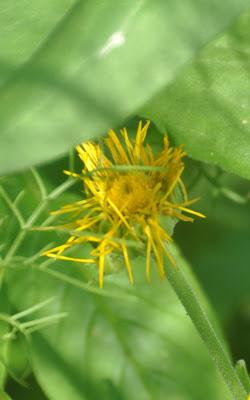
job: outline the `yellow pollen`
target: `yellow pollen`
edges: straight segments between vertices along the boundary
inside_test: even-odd
[[[149,214],[152,212],[152,208],[154,197],[154,193],[145,174],[139,174],[131,173],[128,175],[121,175],[114,179],[107,192],[107,196],[116,206],[123,214],[129,214],[129,215],[138,213],[143,214]]]

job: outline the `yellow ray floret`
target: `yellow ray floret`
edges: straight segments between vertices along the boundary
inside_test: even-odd
[[[46,251],[44,255],[56,259],[74,261],[78,263],[96,264],[99,271],[99,284],[102,288],[107,264],[112,256],[122,257],[130,283],[133,283],[133,273],[128,242],[138,243],[140,247],[145,249],[146,259],[146,278],[150,281],[151,257],[155,258],[161,279],[165,274],[163,258],[166,255],[174,266],[175,262],[168,250],[167,245],[172,239],[170,235],[161,225],[161,217],[172,218],[193,222],[193,216],[204,218],[204,215],[188,207],[198,199],[189,200],[186,188],[181,177],[184,169],[183,158],[185,154],[181,146],[174,148],[170,146],[167,136],[164,137],[163,150],[156,156],[148,143],[144,144],[147,134],[150,122],[144,124],[140,122],[134,139],[130,138],[126,129],[122,129],[119,136],[112,130],[108,131],[108,136],[104,140],[105,149],[93,142],[84,143],[75,147],[83,164],[81,173],[65,171],[66,174],[78,179],[82,179],[85,193],[85,198],[72,204],[66,205],[52,214],[64,216],[69,215],[69,223],[57,227],[67,229],[70,235],[66,243]],[[64,253],[83,245],[87,242],[91,243],[93,248],[88,258],[74,257]]]

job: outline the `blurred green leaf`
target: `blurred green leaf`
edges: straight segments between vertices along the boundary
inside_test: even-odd
[[[162,131],[169,131],[177,144],[184,144],[187,152],[193,158],[218,165],[224,169],[250,179],[250,164],[249,160],[250,148],[250,86],[249,71],[250,55],[249,51],[250,31],[250,12],[245,12],[238,21],[226,34],[210,43],[201,53],[200,57],[190,67],[185,69],[173,83],[149,102],[142,111],[143,115],[153,120]]]
[[[0,97],[0,168],[2,173],[15,170],[59,156],[74,144],[103,132],[108,128],[119,124],[164,87],[172,82],[180,68],[192,59],[199,49],[226,28],[229,23],[250,4],[249,0],[232,0],[207,2],[203,0],[168,1],[158,0],[152,2],[136,1],[116,2],[111,0],[103,4],[91,1],[33,2],[27,6],[27,0],[15,1],[11,5],[5,0],[1,7],[2,17],[0,49],[0,70],[2,70],[2,83]],[[10,41],[7,47],[5,42],[6,30],[10,37]]]
[[[34,377],[34,376],[31,375],[26,381],[25,379],[25,385],[21,385],[17,382],[14,380],[9,379],[7,384],[6,391],[11,397],[14,400],[48,400],[48,399],[41,390],[41,389],[38,385]]]
[[[5,393],[0,387],[0,400],[12,400],[11,397],[9,397],[7,393]]]
[[[53,3],[49,0],[38,1],[38,2],[25,0],[8,2],[8,0],[1,0],[0,25],[0,38],[1,60],[0,67],[1,73],[4,66],[12,66],[13,68],[27,61],[42,43],[45,38],[65,14],[72,5],[75,0],[53,0]],[[6,37],[8,37],[8,46],[6,46]]]
[[[175,239],[181,248],[185,256],[191,263],[195,273],[209,297],[213,306],[220,318],[224,323],[229,321],[233,315],[239,313],[239,308],[249,295],[250,269],[249,241],[250,231],[249,220],[250,206],[249,202],[243,205],[224,197],[223,193],[215,191],[216,188],[203,176],[191,195],[195,197],[202,194],[202,198],[199,204],[199,208],[204,212],[207,217],[205,221],[195,221],[193,226],[186,224],[178,224],[175,234]],[[247,199],[246,195],[249,190],[249,181],[244,180],[232,175],[227,174],[223,174],[217,185],[224,187],[228,187],[239,193]]]
[[[29,345],[25,337],[18,332],[13,339],[8,344],[8,350],[6,353],[6,364],[12,377],[17,379],[21,381],[29,372],[30,368],[29,351]]]
[[[190,400],[209,398],[216,400],[231,399],[190,320],[166,281],[161,283],[155,278],[150,286],[145,283],[145,258],[139,258],[134,263],[137,285],[133,288],[128,286],[127,279],[122,273],[114,277],[107,277],[105,290],[120,292],[130,294],[131,298],[125,301],[116,297],[112,299],[97,295],[92,295],[54,279],[43,272],[29,268],[23,269],[17,282],[15,272],[9,272],[7,281],[12,305],[18,309],[24,309],[53,295],[57,298],[51,305],[50,313],[66,311],[69,316],[54,326],[43,330],[33,336],[32,347],[34,372],[41,386],[51,400],[77,400],[101,398],[105,400],[112,399],[170,399]],[[67,264],[66,273],[82,279],[75,266]],[[64,266],[60,263],[60,271],[65,273]]]

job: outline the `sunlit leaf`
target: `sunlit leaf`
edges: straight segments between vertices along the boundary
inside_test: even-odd
[[[168,87],[148,103],[142,111],[143,115],[153,120],[163,132],[167,130],[176,143],[185,145],[185,149],[191,157],[207,162],[218,165],[224,169],[250,179],[250,164],[249,160],[250,148],[250,86],[249,71],[250,55],[249,51],[250,29],[250,12],[244,14],[226,34],[209,44],[201,53],[197,61],[183,71],[172,85]]]
[[[2,16],[0,50],[0,70],[2,70],[2,81],[0,97],[0,169],[2,173],[15,170],[59,156],[75,143],[103,133],[111,126],[120,125],[124,119],[130,115],[164,87],[172,82],[180,68],[192,59],[200,48],[225,29],[234,18],[248,6],[250,0],[228,0],[223,2],[216,0],[211,2],[186,0],[181,2],[160,0],[148,2],[131,0],[124,2],[109,1],[102,5],[98,2],[89,1],[37,2],[27,6],[27,0],[10,2],[5,0],[1,7]],[[11,39],[6,47],[6,30]]]

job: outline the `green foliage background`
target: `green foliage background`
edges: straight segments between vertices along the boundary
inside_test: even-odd
[[[167,131],[173,144],[184,144],[188,155],[185,178],[191,196],[200,196],[199,209],[207,215],[206,221],[196,221],[193,226],[183,223],[176,226],[174,238],[180,249],[177,257],[195,287],[201,301],[234,361],[244,357],[250,368],[250,258],[249,254],[250,104],[250,2],[245,0],[210,1],[200,0],[112,1],[54,0],[32,1],[0,0],[0,272],[1,280],[0,303],[0,399],[56,400],[115,399],[158,400],[231,399],[231,395],[219,375],[189,318],[167,281],[160,283],[156,275],[151,286],[144,282],[144,256],[138,257],[133,261],[137,284],[130,288],[124,272],[108,276],[103,290],[98,289],[95,273],[75,265],[48,261],[40,257],[41,249],[53,242],[62,242],[63,234],[35,231],[34,227],[50,223],[49,211],[81,197],[82,188],[63,177],[62,168],[79,168],[72,152],[74,144],[91,138],[98,139],[111,127],[118,128],[127,125],[133,132],[138,120],[148,118],[153,121],[149,141],[157,148],[161,145],[163,134]]]

